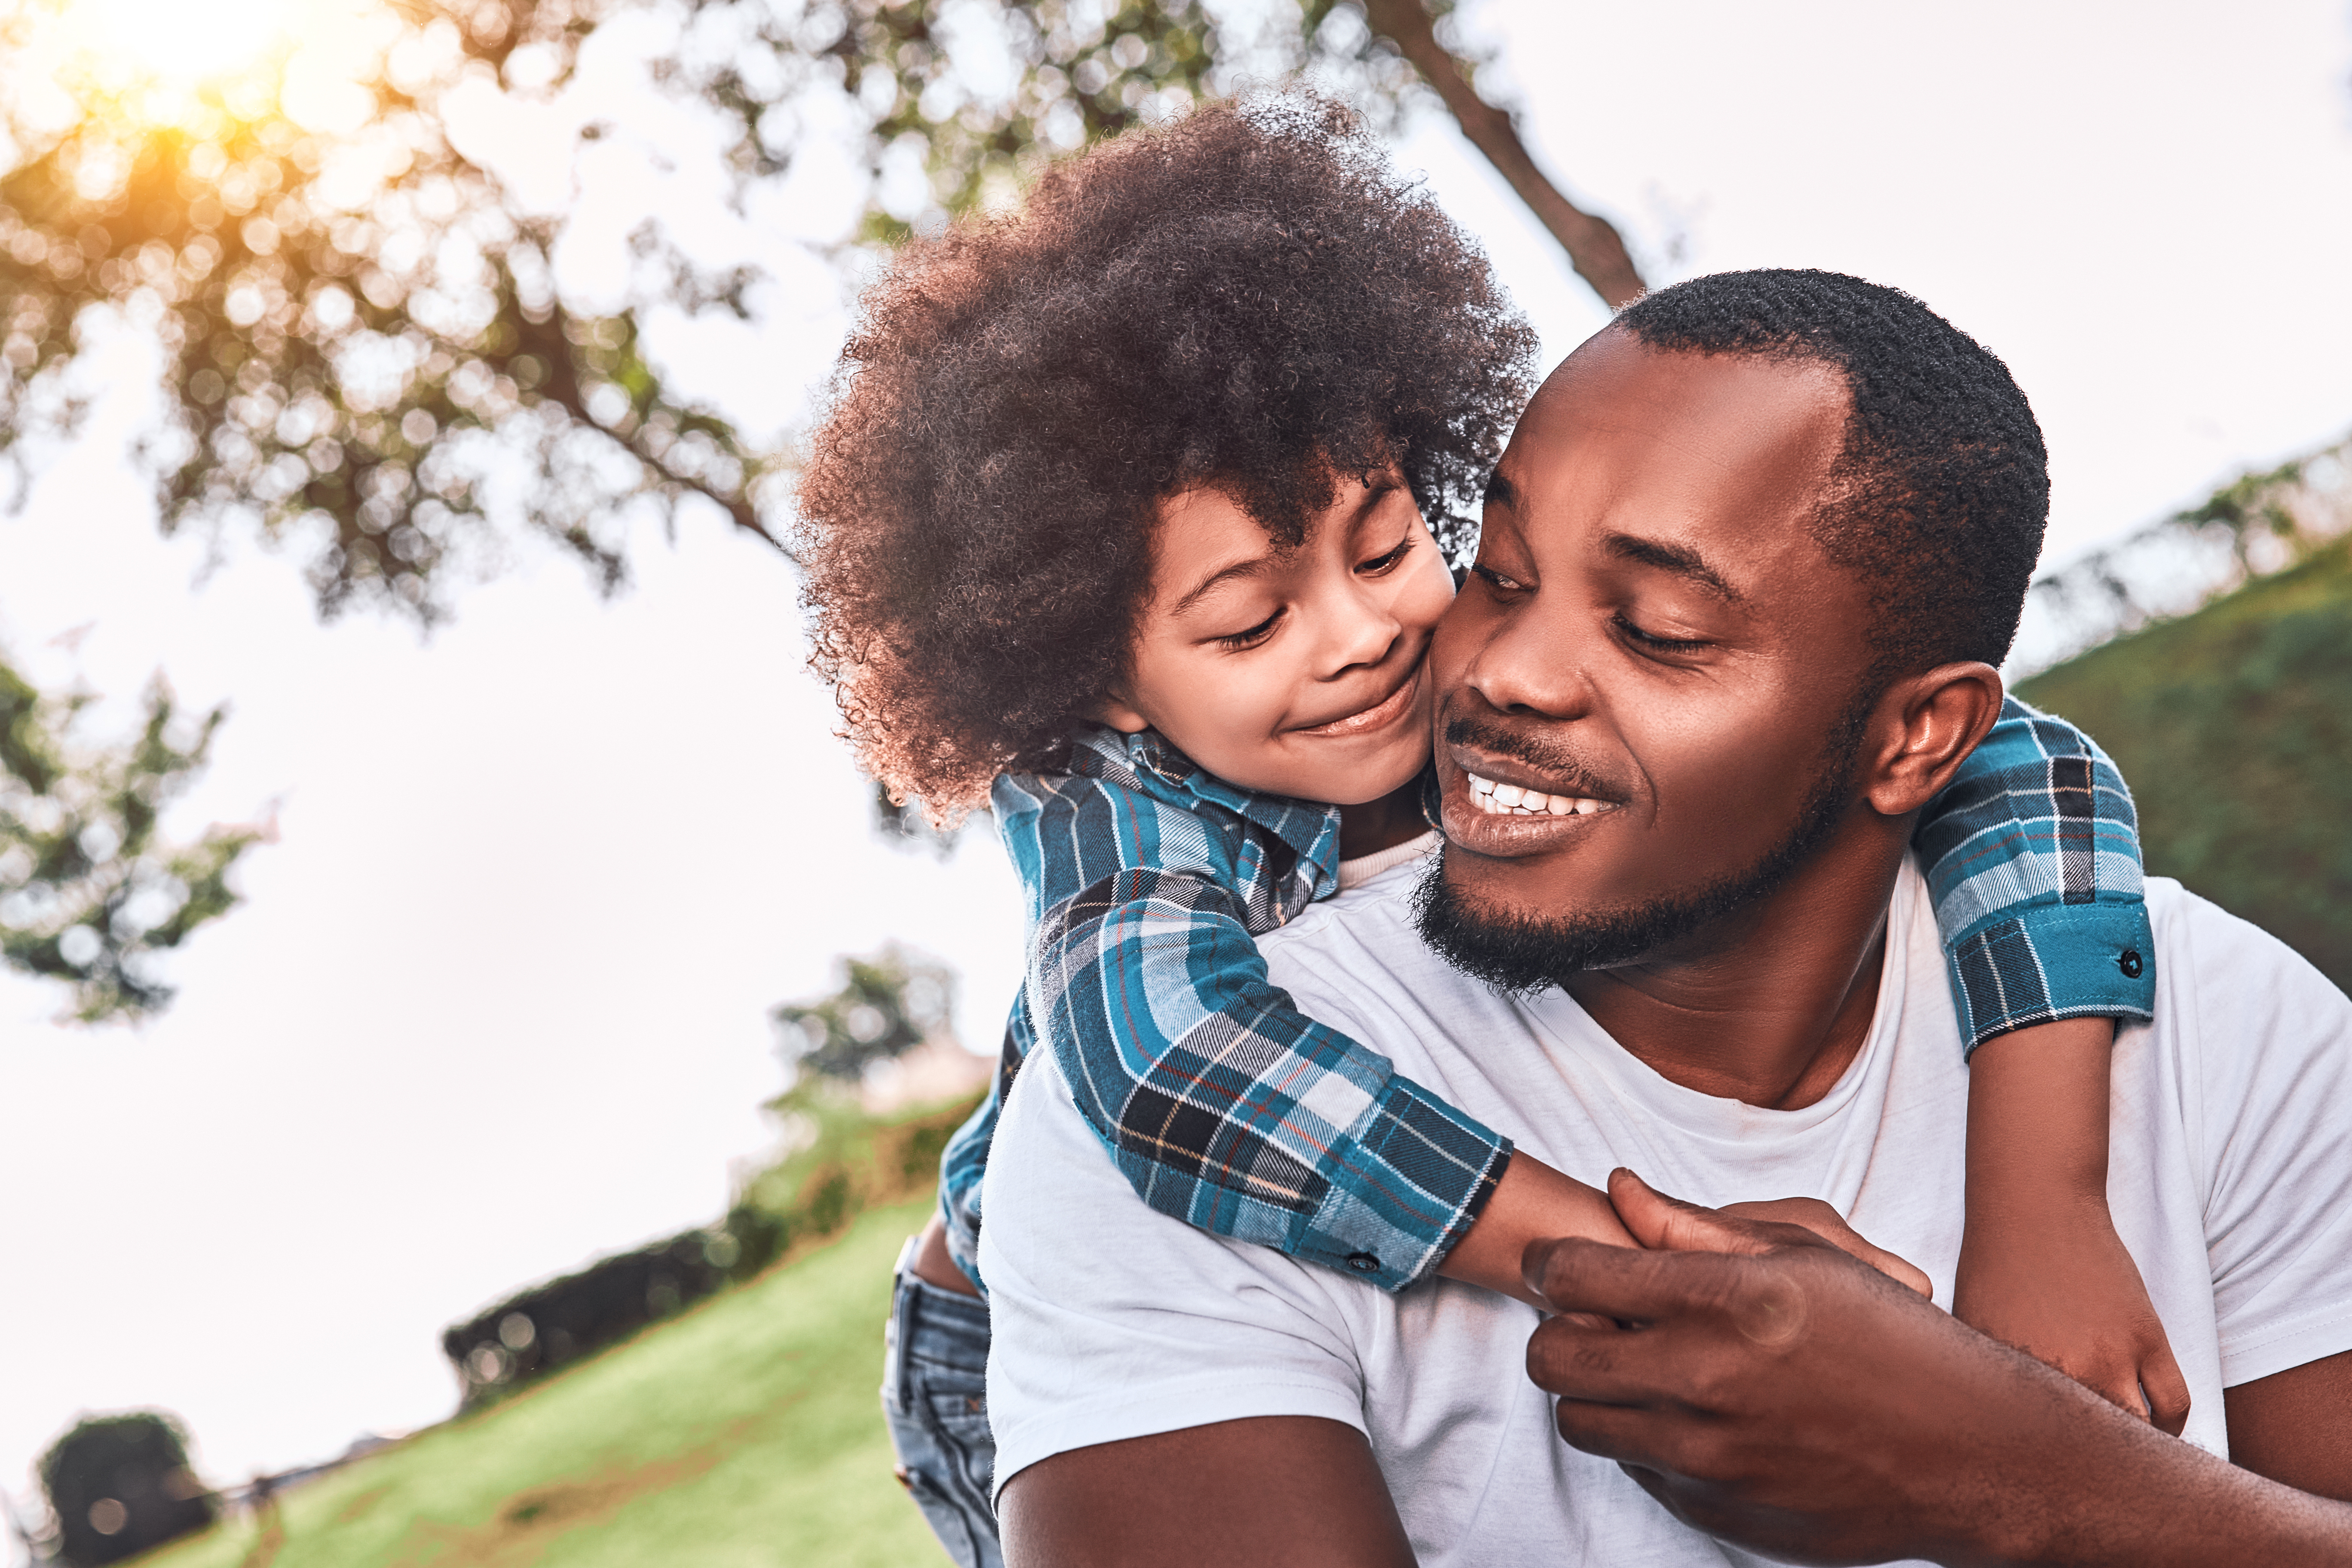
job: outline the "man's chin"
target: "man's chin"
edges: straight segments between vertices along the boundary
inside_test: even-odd
[[[1705,894],[1687,900],[1665,898],[1637,907],[1537,917],[1524,910],[1494,907],[1455,887],[1446,875],[1447,850],[1438,856],[1415,893],[1418,922],[1423,938],[1453,966],[1503,991],[1534,994],[1586,972],[1621,966],[1684,936],[1722,912],[1717,898]]]

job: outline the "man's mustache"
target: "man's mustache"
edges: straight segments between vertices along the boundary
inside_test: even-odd
[[[1528,732],[1481,718],[1458,716],[1446,719],[1442,734],[1447,745],[1472,747],[1523,763],[1543,775],[1554,793],[1621,803],[1630,798],[1628,792],[1612,784],[1568,750],[1539,731]]]

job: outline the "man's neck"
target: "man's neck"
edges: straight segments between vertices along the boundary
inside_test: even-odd
[[[1341,806],[1340,858],[1355,859],[1401,845],[1430,832],[1431,824],[1422,808],[1422,780],[1418,776],[1387,795],[1363,805]]]
[[[1622,1047],[1669,1080],[1691,1089],[1769,1109],[1796,1110],[1820,1100],[1842,1077],[1867,1037],[1876,1005],[1885,947],[1887,911],[1907,836],[1895,837],[1881,823],[1854,823],[1769,896],[1627,966],[1581,974],[1566,986],[1570,993]]]

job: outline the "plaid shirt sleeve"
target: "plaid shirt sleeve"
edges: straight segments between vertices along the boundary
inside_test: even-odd
[[[2083,731],[2011,698],[1995,727],[1927,811],[1915,835],[1948,959],[1965,1051],[2018,1027],[2073,1016],[2152,1017],[2155,986],[2152,931],[2144,901],[2142,863],[2133,802],[2116,764]]]
[[[1198,813],[1102,778],[1030,780],[1020,801],[1000,793],[999,820],[1016,867],[1042,904],[1024,994],[992,1096],[947,1151],[941,1187],[952,1248],[969,1273],[980,1220],[977,1195],[996,1106],[1034,1033],[1055,1050],[1078,1106],[1137,1192],[1152,1208],[1218,1235],[1265,1246],[1394,1290],[1430,1274],[1475,1222],[1509,1160],[1511,1142],[1391,1069],[1389,1059],[1303,1015],[1268,978],[1253,933],[1286,917],[1249,863],[1264,841],[1207,830]]]

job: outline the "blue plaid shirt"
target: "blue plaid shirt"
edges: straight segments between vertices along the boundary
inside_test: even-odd
[[[1043,1028],[1081,1111],[1149,1205],[1194,1226],[1399,1289],[1431,1274],[1475,1220],[1511,1156],[1510,1142],[1395,1071],[1387,1058],[1302,1015],[1270,980],[1255,940],[1338,887],[1339,809],[1245,791],[1204,772],[1157,736],[1094,729],[1076,740],[1067,773],[1001,777],[992,802],[1006,847],[1025,887],[1033,941],[1024,990],[1013,1007],[996,1083],[942,1157],[941,1196],[951,1254],[974,1280],[982,1180],[1001,1100]],[[2011,699],[1998,725],[1923,817],[1916,837],[1950,957],[1966,1047],[2027,1024],[2079,1015],[2150,1017],[2155,981],[2133,805],[2115,765],[2080,731]]]

